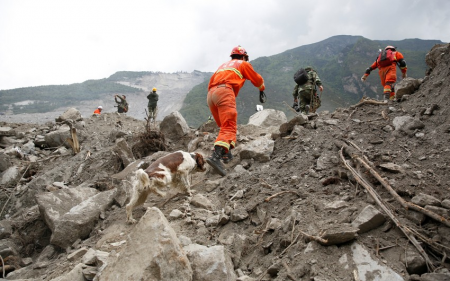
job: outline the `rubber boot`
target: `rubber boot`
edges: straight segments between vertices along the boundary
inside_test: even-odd
[[[206,159],[207,163],[214,168],[216,172],[218,172],[221,176],[225,176],[226,174],[225,168],[221,162],[222,157],[224,154],[224,148],[220,146],[214,146],[214,150],[211,156]]]

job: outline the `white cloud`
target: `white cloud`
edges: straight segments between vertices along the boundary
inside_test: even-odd
[[[69,84],[108,77],[117,71],[157,71],[168,72],[200,70],[205,71],[215,71],[218,65],[227,60],[231,49],[239,44],[246,48],[252,59],[263,56],[269,56],[303,45],[314,43],[335,35],[360,35],[370,39],[379,40],[385,39],[400,40],[408,38],[437,39],[450,42],[450,30],[448,22],[450,15],[450,1],[398,0],[363,1],[357,0],[338,1],[328,0],[316,1],[272,0],[246,1],[170,0],[166,1],[80,0],[71,2],[56,0],[0,0],[0,89],[56,84]]]

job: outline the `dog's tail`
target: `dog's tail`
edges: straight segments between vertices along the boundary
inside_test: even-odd
[[[146,172],[142,169],[138,169],[136,172],[136,178],[141,185],[143,187],[147,186],[151,183],[150,182],[149,178]]]

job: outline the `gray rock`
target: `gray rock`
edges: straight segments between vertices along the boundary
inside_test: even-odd
[[[441,201],[433,196],[422,193],[417,194],[419,195],[414,196],[411,200],[411,202],[419,206],[423,207],[427,205],[434,206],[441,206]]]
[[[127,142],[122,138],[120,138],[116,140],[116,145],[113,149],[113,150],[119,157],[121,159],[124,166],[125,167],[134,162],[135,160],[133,153]]]
[[[332,202],[331,202],[325,205],[325,209],[328,210],[337,210],[342,209],[346,207],[348,207],[348,203],[344,201],[340,200]]]
[[[274,146],[274,141],[266,137],[258,137],[258,138],[246,144],[243,144],[239,155],[241,159],[250,159],[252,158],[256,161],[262,162],[266,162],[270,160],[270,157],[273,152]]]
[[[214,206],[209,199],[204,196],[201,194],[197,194],[195,195],[194,195],[191,201],[191,203],[192,205],[197,207],[202,208],[209,210],[214,210]]]
[[[231,221],[236,222],[246,219],[249,216],[247,211],[243,208],[237,208],[239,209],[235,209],[231,212],[230,219]]]
[[[75,121],[82,120],[82,117],[80,111],[79,111],[75,108],[69,108],[61,115],[57,118],[56,117],[56,122],[60,122],[68,120]]]
[[[219,178],[221,179],[213,180],[206,180],[205,185],[205,187],[206,191],[210,192],[214,190],[219,186],[220,186],[225,179],[223,178]]]
[[[133,227],[128,235],[127,243],[120,250],[115,259],[108,263],[104,270],[99,273],[99,281],[146,280],[151,276],[156,280],[192,281],[193,272],[190,261],[181,247],[175,232],[163,214],[158,208],[153,207],[147,209],[147,211],[137,224]]]
[[[3,153],[1,153],[0,156],[0,173],[5,171],[6,170],[10,167],[12,166],[11,160],[9,156],[7,154]]]
[[[83,273],[83,267],[85,267],[85,265],[81,263],[79,263],[68,273],[62,276],[52,279],[50,280],[53,281],[84,281],[86,280]]]
[[[279,111],[274,109],[266,109],[256,113],[251,116],[250,116],[248,124],[264,127],[275,126],[279,126],[287,121],[286,115],[283,111]]]
[[[428,210],[432,211],[439,215],[447,218],[450,217],[450,210],[445,208],[441,208],[441,207],[427,205],[426,207],[425,205],[425,209]]]
[[[86,254],[88,250],[86,247],[83,247],[79,249],[74,251],[67,256],[67,259],[70,261],[74,261],[80,258]]]
[[[421,274],[427,272],[427,266],[424,258],[417,252],[413,250],[407,250],[405,254],[400,256],[402,262],[407,265],[406,268],[409,274]],[[406,255],[406,259],[405,261],[405,257]]]
[[[160,130],[165,136],[166,137],[172,140],[178,140],[182,137],[186,135],[191,131],[186,121],[182,115],[177,111],[175,111],[170,114],[166,116],[163,120],[160,125]]]
[[[11,240],[9,239],[4,239],[0,240],[0,256],[4,257],[13,256],[18,256],[19,253],[17,245]]]
[[[367,205],[361,212],[351,224],[354,227],[360,228],[358,232],[359,234],[367,232],[380,226],[385,222],[385,217],[374,207],[371,205]]]
[[[426,220],[426,216],[423,213],[414,211],[412,210],[407,210],[406,215],[406,217],[415,223],[419,225],[420,225]]]
[[[308,120],[308,118],[307,116],[303,114],[299,114],[286,123],[282,124],[279,129],[280,133],[280,136],[283,137],[291,134],[291,133],[293,129],[296,125],[302,125],[307,124]]]
[[[446,199],[441,202],[443,208],[444,207],[448,209],[450,209],[450,199]]]
[[[55,148],[63,145],[67,148],[71,148],[69,144],[66,140],[71,137],[70,127],[68,125],[64,124],[59,128],[55,131],[53,131],[45,135],[45,142],[47,147]]]
[[[5,171],[1,174],[1,184],[5,186],[16,184],[19,177],[19,169],[17,166],[14,166],[10,167]]]
[[[356,267],[357,272],[359,277],[368,276],[376,276],[378,281],[379,280],[400,281],[404,281],[404,278],[390,268],[381,263],[376,259],[372,258],[370,253],[364,246],[354,242],[351,246],[352,253],[352,257]]]
[[[332,226],[325,230],[321,237],[328,241],[325,243],[322,244],[324,245],[335,245],[345,243],[354,239],[357,237],[357,233],[359,229],[350,225],[344,224],[340,225]]]
[[[0,221],[0,240],[3,239],[8,238],[12,235],[13,231],[12,229],[11,222],[10,221],[5,219]]]
[[[444,273],[426,273],[422,275],[421,274],[420,280],[423,281],[449,281],[450,279],[450,274]]]
[[[411,95],[417,90],[420,85],[420,80],[409,77],[406,77],[396,84],[395,85],[395,94],[397,99],[401,99],[404,95]]]
[[[34,142],[30,140],[31,141],[29,141],[23,145],[22,145],[21,149],[24,154],[35,154],[35,146]]]
[[[174,211],[173,209],[169,215],[169,218],[172,219],[178,219],[183,217],[183,212],[182,212],[179,210],[178,209],[174,209]]]
[[[89,188],[77,188],[63,189],[53,192],[39,194],[35,197],[41,213],[44,217],[46,223],[52,231],[52,234],[50,242],[55,245],[65,248],[70,245],[79,238],[83,239],[89,236],[90,233],[99,219],[99,215],[112,205],[116,190],[114,189],[99,193],[97,190]]]
[[[234,268],[231,259],[227,254],[224,246],[216,246],[208,247],[197,244],[191,244],[183,248],[192,266],[193,272],[192,279],[198,281],[220,280],[227,281],[231,281],[236,280],[236,276],[234,272]]]
[[[0,126],[0,136],[15,136],[16,134],[15,130],[10,127]]]

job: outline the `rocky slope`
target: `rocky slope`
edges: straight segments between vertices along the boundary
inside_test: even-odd
[[[227,165],[228,176],[221,177],[208,168],[207,172],[192,174],[194,196],[181,195],[171,198],[174,190],[165,198],[150,196],[144,206],[136,209],[133,215],[140,221],[132,226],[125,222],[125,207],[134,171],[168,152],[154,151],[142,158],[138,149],[145,127],[143,121],[115,113],[104,114],[99,118],[81,118],[76,111],[63,117],[64,122],[41,125],[3,123],[0,160],[2,175],[0,249],[7,280],[338,280],[449,280],[450,228],[449,164],[450,160],[449,80],[450,44],[435,45],[427,56],[429,71],[423,79],[406,79],[397,85],[398,101],[386,102],[367,100],[350,107],[308,116],[300,115],[288,121],[280,111],[266,110],[254,114],[247,125],[239,126],[238,144],[232,162]],[[174,112],[152,128],[165,136],[151,140],[164,140],[169,152],[179,149],[199,152],[207,157],[218,130],[211,122],[194,131],[189,128],[180,114]],[[76,128],[81,152],[74,154],[66,139],[75,139],[69,132],[69,127]]]

